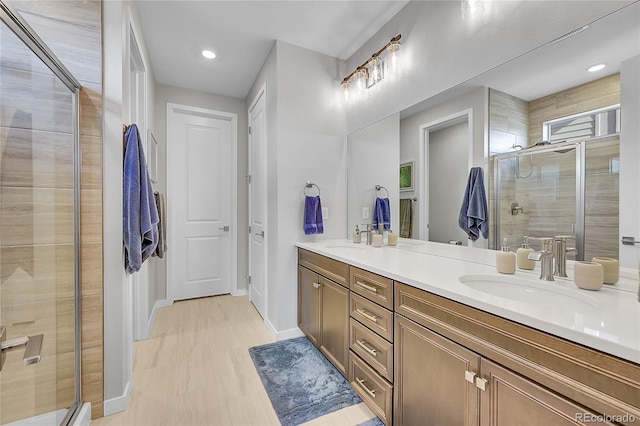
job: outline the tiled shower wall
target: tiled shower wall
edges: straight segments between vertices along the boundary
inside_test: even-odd
[[[502,161],[500,195],[501,238],[506,237],[513,250],[521,245],[523,235],[542,237],[571,234],[571,224],[575,223],[575,150],[563,153],[540,154],[520,157],[520,165],[513,159]],[[616,165],[619,158],[619,138],[615,136],[587,147],[587,171],[585,213],[585,260],[597,256],[618,257],[619,186]],[[528,139],[530,145],[541,140],[543,121],[554,119],[612,105],[619,103],[619,73],[605,78],[557,93],[528,103]],[[510,128],[521,128],[520,112],[511,115],[504,113],[505,105],[512,104],[510,96],[492,90],[490,98],[490,145],[493,144],[494,128],[503,129],[515,116],[516,122]],[[495,214],[494,164],[491,160],[489,175],[489,196],[490,210]],[[511,202],[518,202],[525,212],[511,215]],[[491,233],[489,247],[496,247],[500,244]],[[495,229],[496,223],[495,215],[490,216],[490,229]],[[522,178],[532,172],[528,178],[520,179],[515,176],[516,169]]]
[[[102,47],[101,41],[102,0],[87,0],[83,1],[65,0],[40,1],[36,0],[21,0],[10,2],[83,86],[80,92],[80,140],[82,156],[81,169],[81,266],[82,378],[82,401],[92,403],[92,418],[103,417],[103,296],[102,251]]]

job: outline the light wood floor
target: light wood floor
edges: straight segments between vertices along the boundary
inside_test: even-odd
[[[278,420],[248,352],[247,348],[275,341],[247,297],[218,296],[179,302],[159,310],[150,338],[134,344],[133,389],[128,409],[124,412],[92,421],[91,426],[196,425],[279,425]],[[356,425],[374,417],[371,411],[362,403],[308,422],[315,425]]]

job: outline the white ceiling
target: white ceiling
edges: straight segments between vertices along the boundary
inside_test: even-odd
[[[409,1],[401,0],[266,1],[170,0],[135,0],[144,39],[150,59],[152,70],[157,83],[244,99],[271,49],[276,39],[281,41],[346,60],[400,10]],[[206,60],[200,55],[203,48],[216,52],[217,58],[211,61]]]

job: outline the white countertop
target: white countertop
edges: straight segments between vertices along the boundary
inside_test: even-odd
[[[636,363],[640,363],[640,304],[638,300],[638,272],[621,268],[619,282],[614,285],[604,285],[600,291],[580,290],[573,282],[573,262],[567,261],[568,278],[557,278],[552,282],[539,280],[539,266],[533,271],[518,270],[512,275],[499,274],[495,268],[496,251],[405,239],[400,239],[398,246],[391,247],[386,245],[380,248],[353,243],[349,240],[328,240],[313,242],[299,242],[297,246],[401,282],[461,303]],[[468,279],[481,279],[483,287],[479,288],[472,282],[465,284],[458,279],[464,276]]]

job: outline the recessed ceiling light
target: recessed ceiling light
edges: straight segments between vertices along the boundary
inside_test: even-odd
[[[588,68],[587,71],[590,72],[596,72],[601,70],[605,68],[606,67],[606,63],[602,63],[600,64],[594,65]]]
[[[216,55],[213,51],[209,50],[203,50],[201,55],[208,59],[213,59],[217,56]]]

